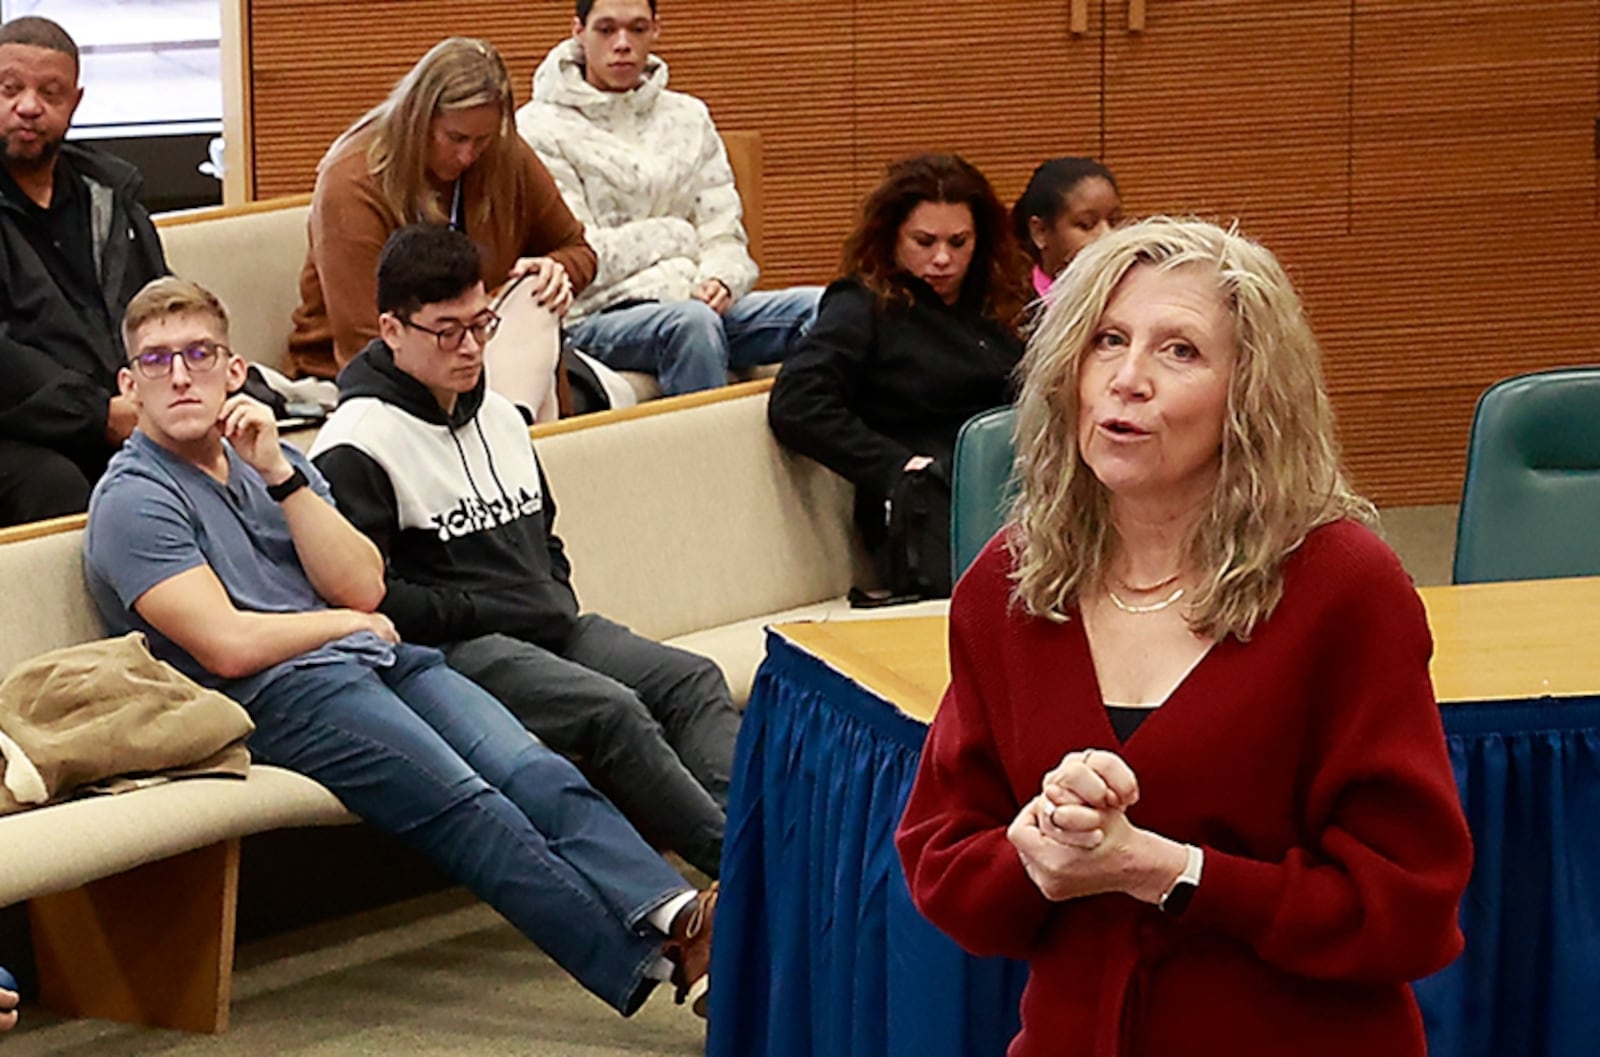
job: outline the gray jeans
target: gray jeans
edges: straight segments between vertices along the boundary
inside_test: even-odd
[[[731,765],[740,718],[719,668],[707,658],[648,640],[596,614],[579,617],[563,656],[510,636],[492,634],[445,647],[448,664],[492,693],[542,741],[555,750],[580,759],[598,786],[647,837],[676,851],[692,865],[715,878],[719,870]]]

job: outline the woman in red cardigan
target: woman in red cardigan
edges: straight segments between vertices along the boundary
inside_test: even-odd
[[[951,686],[932,727],[897,839],[906,875],[921,911],[970,951],[1029,960],[1032,969],[1010,1055],[1268,1055],[1421,1057],[1426,1041],[1408,982],[1448,965],[1463,944],[1455,919],[1472,858],[1427,669],[1432,645],[1422,605],[1395,555],[1372,533],[1373,508],[1350,490],[1339,467],[1317,348],[1287,275],[1263,247],[1208,223],[1155,218],[1112,233],[1082,252],[1062,275],[1026,356],[1017,430],[1021,491],[1010,522],[958,585],[951,610]]]

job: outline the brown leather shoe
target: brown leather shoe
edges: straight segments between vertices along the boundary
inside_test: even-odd
[[[709,992],[709,966],[713,933],[714,914],[719,892],[717,883],[713,882],[708,888],[697,893],[696,898],[681,909],[672,923],[671,935],[665,947],[665,954],[673,964],[672,982],[675,988],[675,1002],[680,1005],[688,1000],[695,1015],[705,1017]]]

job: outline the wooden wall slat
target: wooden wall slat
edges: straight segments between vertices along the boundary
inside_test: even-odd
[[[1328,259],[1309,292],[1328,351],[1329,371],[1358,480],[1379,498],[1446,502],[1458,498],[1472,410],[1481,391],[1499,378],[1555,366],[1600,360],[1600,311],[1591,292],[1600,287],[1600,227],[1596,216],[1594,123],[1600,98],[1600,5],[1590,0],[1551,0],[1511,5],[1492,0],[1357,0],[1352,85],[1352,237],[1317,247]]]
[[[1302,210],[1322,213],[1347,207],[1351,12],[1348,0],[1321,0],[1274,6],[1268,15],[1255,0],[1164,0],[1148,5],[1145,32],[1129,35],[1114,18],[1107,34],[1105,88],[1105,159],[1127,188],[1128,205],[1137,213],[1162,211],[1239,217]]]
[[[1523,371],[1600,359],[1600,223],[1593,123],[1600,109],[1600,0],[1314,0],[1265,6],[1253,0],[1150,0],[1144,33],[1128,34],[1121,0],[1092,3],[1089,34],[1067,33],[1067,3],[1014,0],[825,0],[751,8],[736,18],[716,0],[662,0],[663,43],[675,87],[705,98],[719,125],[763,134],[766,286],[828,280],[861,198],[892,159],[924,149],[956,149],[984,169],[1008,202],[1040,159],[1058,154],[1101,153],[1118,175],[1130,213],[1191,212],[1239,223],[1280,255],[1302,291],[1321,341],[1346,453],[1358,485],[1383,504],[1454,501],[1459,493],[1468,425],[1477,394],[1493,380]],[[406,0],[248,0],[257,196],[308,191],[316,162],[334,135],[371,104],[438,38],[453,32],[489,37],[506,54],[522,101],[536,63],[571,30],[568,0],[454,0],[443,7]]]

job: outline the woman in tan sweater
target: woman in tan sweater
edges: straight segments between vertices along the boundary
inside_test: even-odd
[[[386,238],[399,227],[417,222],[447,223],[467,233],[480,248],[485,286],[506,288],[497,307],[507,319],[487,350],[491,386],[549,418],[555,402],[551,381],[559,346],[559,318],[596,272],[596,257],[544,167],[514,129],[512,83],[500,54],[485,41],[454,36],[433,47],[397,84],[389,96],[336,139],[319,165],[311,210],[308,251],[290,349],[297,372],[330,378],[377,336],[376,265]]]

